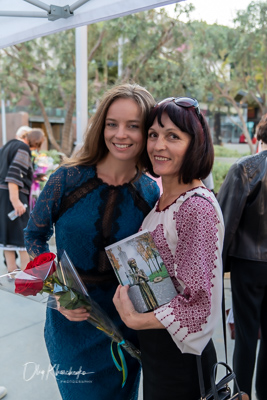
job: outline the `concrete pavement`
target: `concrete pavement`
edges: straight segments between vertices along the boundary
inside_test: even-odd
[[[45,306],[15,295],[0,290],[0,384],[7,387],[8,393],[5,399],[10,400],[60,400],[61,398],[54,377],[50,374],[46,372],[49,370],[49,359],[46,350],[43,335],[45,316]],[[214,340],[218,355],[218,361],[225,361],[224,353],[222,327],[219,323],[214,336]],[[226,308],[230,308],[231,300],[230,281],[228,277],[225,280]],[[230,339],[228,330],[227,329],[228,343],[228,363],[232,365],[232,354],[234,341]],[[6,273],[6,269],[3,263],[2,253],[0,250],[0,275]],[[225,372],[223,368],[219,372],[219,376]],[[50,250],[55,252],[54,246],[50,246]],[[141,389],[139,399],[142,400]],[[256,400],[255,395],[251,400]],[[166,400],[168,400],[168,396],[166,393]]]

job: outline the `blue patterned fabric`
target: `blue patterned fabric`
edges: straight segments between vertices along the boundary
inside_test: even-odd
[[[159,195],[159,190],[155,182],[144,174],[135,181],[116,187],[107,184],[97,177],[96,167],[61,167],[50,177],[37,202],[25,231],[25,241],[28,252],[35,256],[49,250],[47,242],[51,236],[55,225],[57,251],[59,255],[65,249],[86,285],[90,295],[108,314],[123,333],[124,338],[137,345],[136,333],[123,324],[112,302],[112,298],[118,284],[117,280],[104,251],[104,247],[137,232],[145,216],[154,205]],[[140,370],[140,365],[136,360],[124,352],[129,373],[125,386],[121,388],[122,376],[113,363],[110,352],[110,340],[100,331],[87,322],[70,322],[56,310],[48,309],[45,327],[45,339],[52,365],[58,370],[57,381],[63,400],[137,400]],[[78,377],[61,373],[61,371],[76,371],[82,370],[85,374]]]

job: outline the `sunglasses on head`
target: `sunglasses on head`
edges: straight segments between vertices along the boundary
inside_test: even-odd
[[[188,97],[176,97],[178,98],[173,97],[169,97],[161,101],[154,106],[158,106],[166,102],[173,102],[177,105],[181,107],[186,108],[194,107],[196,111],[198,118],[200,118],[200,109],[198,101],[196,99]]]

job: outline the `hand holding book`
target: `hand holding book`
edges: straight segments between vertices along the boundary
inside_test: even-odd
[[[142,313],[153,310],[164,304],[172,300],[177,294],[176,290],[155,244],[152,235],[146,230],[138,233],[105,248],[107,254],[118,280],[122,286],[129,285],[128,295],[134,306],[135,310]]]
[[[155,316],[153,312],[141,313],[136,311],[133,304],[128,296],[128,292],[129,286],[125,286],[119,285],[114,296],[113,301],[116,308],[119,314],[125,325],[132,329],[138,330],[153,329],[165,329],[165,327]]]

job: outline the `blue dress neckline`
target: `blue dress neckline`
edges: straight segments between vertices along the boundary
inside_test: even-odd
[[[120,189],[126,187],[130,185],[137,179],[139,172],[138,168],[136,166],[137,171],[135,175],[130,181],[125,183],[121,185],[112,185],[104,181],[99,177],[98,178],[97,169],[97,165],[95,165],[93,166],[95,177],[99,182],[100,184],[105,185],[112,189]]]

